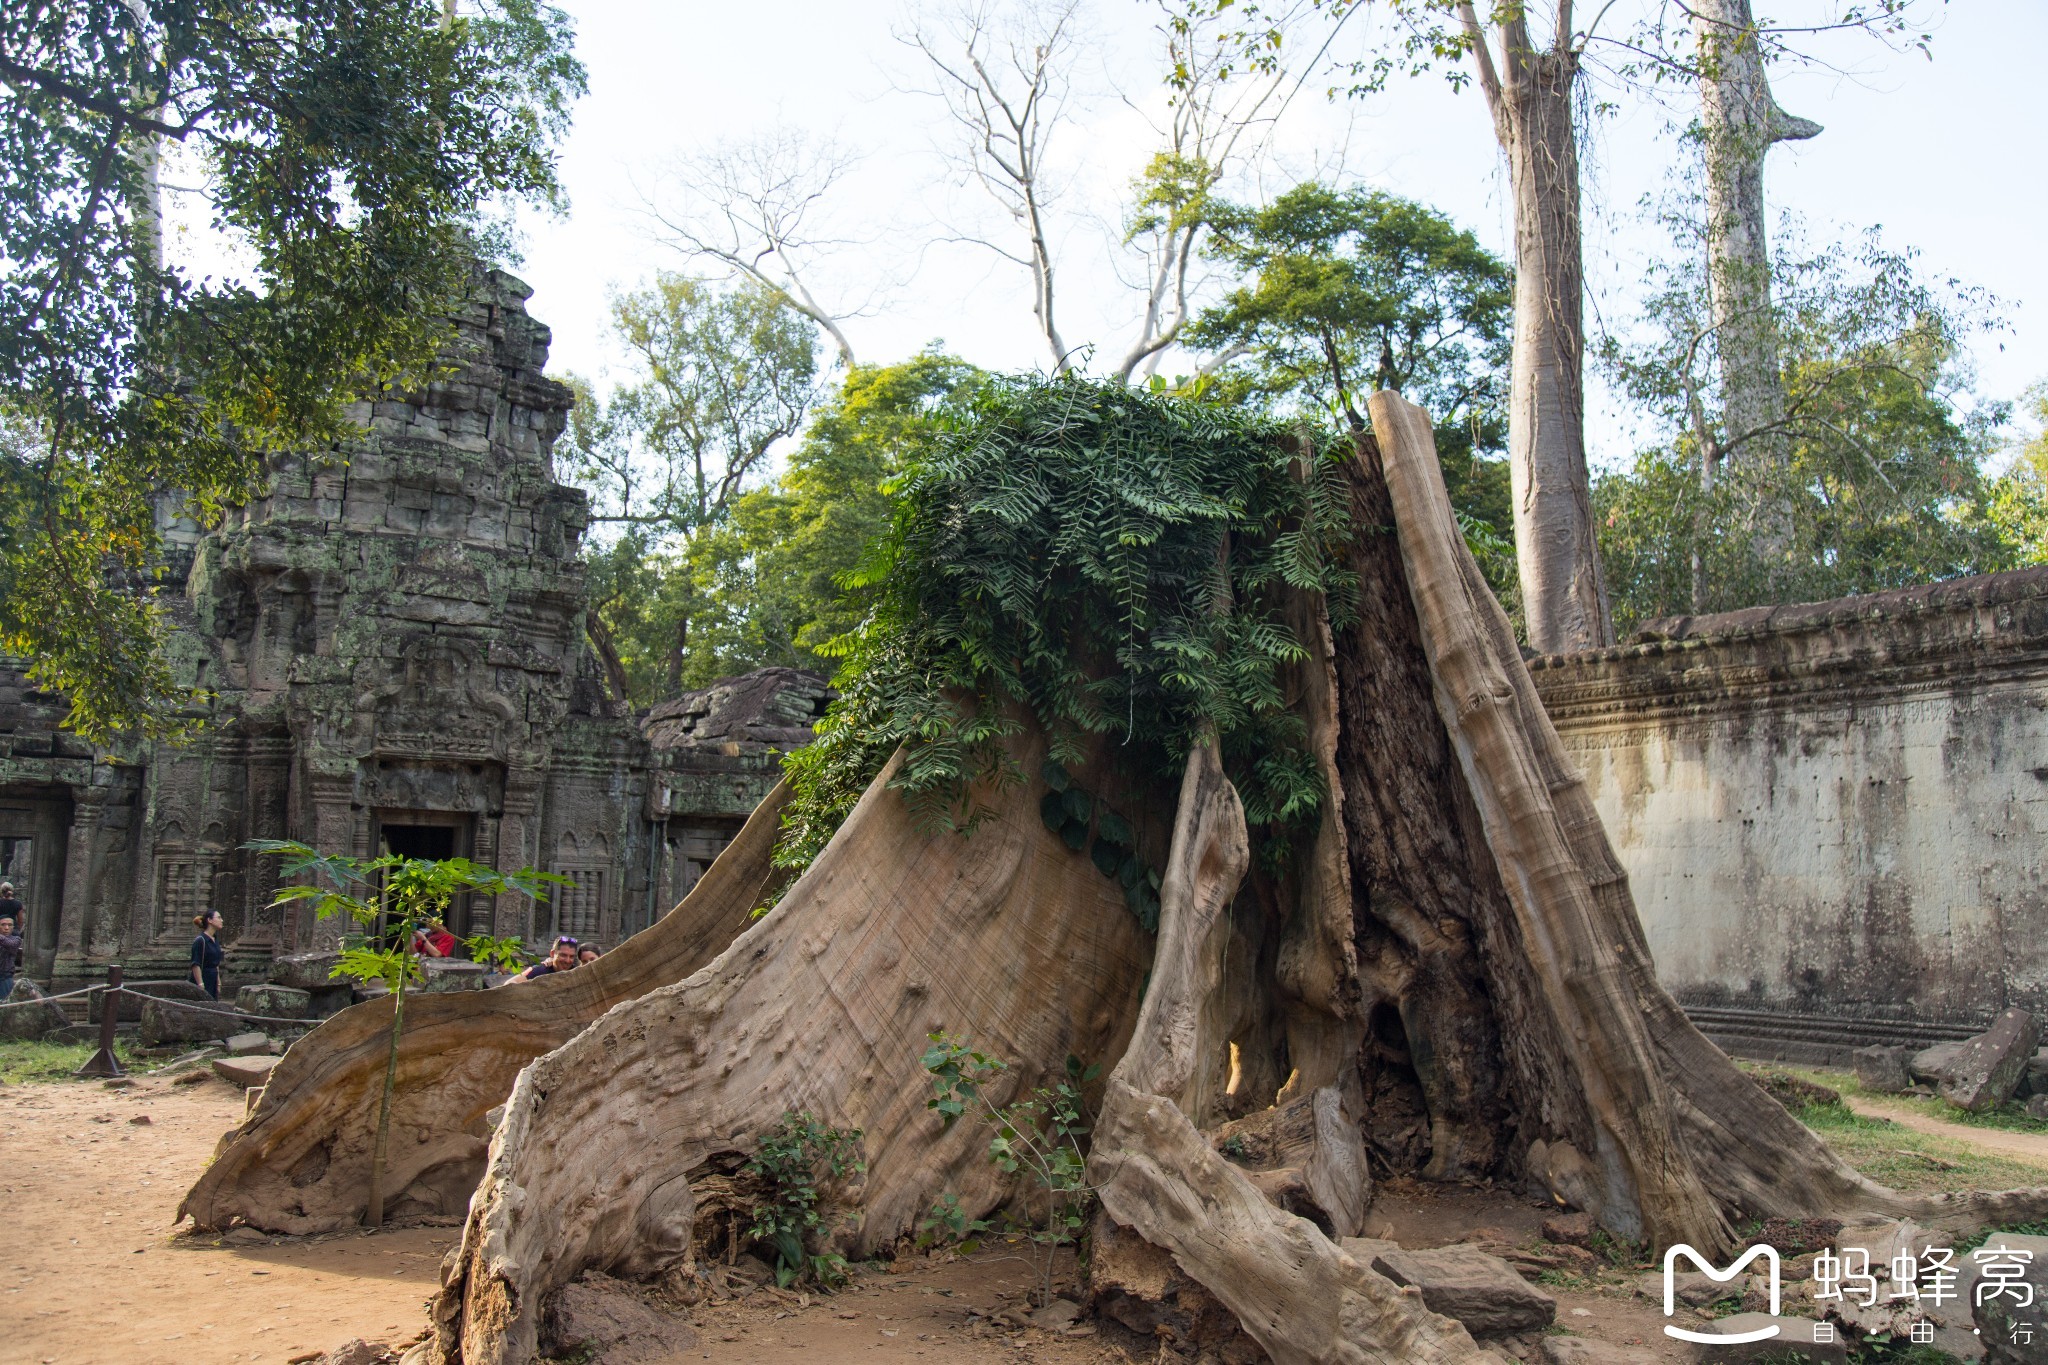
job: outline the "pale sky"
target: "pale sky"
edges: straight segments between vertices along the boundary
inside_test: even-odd
[[[848,329],[863,361],[899,360],[933,339],[985,367],[1040,368],[1047,362],[1029,313],[1026,273],[976,248],[933,241],[979,218],[971,195],[950,188],[934,144],[946,134],[937,102],[905,90],[921,79],[917,55],[892,37],[915,13],[902,4],[789,0],[773,5],[562,0],[574,15],[592,93],[578,105],[561,169],[574,206],[566,221],[528,220],[522,276],[535,288],[529,309],[554,329],[553,370],[600,376],[618,360],[607,338],[607,292],[685,262],[653,240],[639,205],[669,159],[779,125],[833,139],[866,157],[834,206],[847,236],[869,240],[832,263],[822,282],[839,297],[880,296]],[[1888,51],[1866,38],[1829,40],[1826,53],[1840,70],[1774,73],[1780,104],[1827,127],[1818,139],[1774,149],[1766,173],[1771,203],[1803,215],[1816,242],[1882,225],[1889,246],[1918,248],[1929,274],[1956,275],[2005,299],[2010,332],[1976,347],[1982,393],[2007,399],[2048,374],[2048,181],[2039,54],[2048,48],[2048,0],[1958,0],[1923,7],[1934,23],[1933,58]],[[1053,145],[1054,172],[1069,186],[1059,214],[1058,302],[1068,341],[1117,352],[1132,330],[1136,295],[1116,281],[1101,223],[1155,143],[1144,112],[1161,109],[1153,7],[1144,0],[1091,0],[1089,50],[1076,71],[1076,118]],[[1510,245],[1501,162],[1477,90],[1454,93],[1433,77],[1399,81],[1386,94],[1333,105],[1312,88],[1290,110],[1260,175],[1238,187],[1249,198],[1321,167],[1435,205],[1506,255]],[[1621,109],[1598,122],[1587,155],[1587,261],[1595,322],[1626,318],[1652,238],[1635,211],[1679,151],[1665,131],[1671,114],[1625,92],[1602,89]],[[1596,456],[1611,460],[1629,449],[1623,416],[1597,394],[1588,420]],[[1759,0],[1759,9],[1787,19],[1820,0]]]

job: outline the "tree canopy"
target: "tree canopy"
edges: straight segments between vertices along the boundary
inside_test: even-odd
[[[0,447],[0,648],[26,657],[33,677],[66,693],[73,727],[89,735],[170,727],[181,700],[160,650],[154,593],[159,495],[205,516],[252,491],[266,451],[319,445],[343,432],[342,404],[366,390],[418,382],[429,370],[480,245],[491,248],[487,210],[516,200],[559,201],[552,148],[584,83],[563,12],[538,0],[487,0],[456,13],[435,0],[83,0],[0,10],[0,400],[11,436]],[[178,155],[211,222],[247,263],[238,276],[203,275],[164,256],[158,163],[167,148]]]
[[[1807,256],[1793,231],[1772,266],[1775,327],[1781,339],[1784,409],[1769,430],[1725,422],[1714,374],[1716,328],[1700,253],[1689,249],[1696,218],[1680,213],[1680,250],[1653,271],[1654,287],[1637,344],[1611,343],[1605,357],[1624,391],[1657,421],[1661,440],[1595,486],[1603,549],[1619,621],[1778,602],[1818,600],[2017,566],[2023,559],[2024,486],[1995,487],[1984,471],[2006,412],[2002,404],[1969,403],[1965,340],[1995,317],[1994,301],[1951,280],[1928,280],[1910,254],[1890,251],[1873,232],[1852,257],[1834,248]],[[1739,459],[1743,445],[1767,437],[1775,444],[1770,460]]]

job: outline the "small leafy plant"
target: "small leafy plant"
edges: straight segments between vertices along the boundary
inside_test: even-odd
[[[458,893],[475,892],[491,896],[516,893],[544,902],[546,884],[568,884],[565,877],[528,868],[506,875],[464,859],[420,860],[389,853],[372,859],[325,854],[297,841],[256,840],[243,846],[253,852],[279,855],[285,877],[310,876],[308,883],[281,887],[272,905],[311,901],[318,919],[345,914],[360,930],[346,939],[332,977],[385,985],[394,1000],[391,1039],[377,1124],[365,1218],[368,1227],[381,1225],[391,1109],[404,1019],[405,987],[423,977],[413,945],[416,932],[443,915]]]
[[[818,1210],[823,1187],[863,1175],[866,1166],[859,1156],[862,1130],[825,1127],[808,1112],[784,1114],[776,1127],[761,1136],[756,1153],[744,1169],[762,1182],[765,1196],[754,1208],[748,1234],[773,1249],[778,1286],[786,1287],[802,1279],[823,1288],[834,1288],[846,1282],[844,1257],[814,1250],[823,1219]]]
[[[943,1034],[934,1034],[921,1063],[933,1078],[933,1095],[926,1103],[948,1127],[972,1111],[992,1127],[988,1158],[1007,1175],[1026,1174],[1045,1197],[1045,1219],[1019,1230],[1033,1243],[1038,1285],[1036,1303],[1050,1303],[1059,1248],[1079,1243],[1095,1195],[1085,1176],[1086,1155],[1082,1144],[1089,1131],[1082,1087],[1096,1078],[1101,1070],[1069,1055],[1064,1076],[1052,1085],[1039,1087],[1024,1098],[999,1104],[989,1092],[1009,1068],[1007,1063]],[[951,1193],[935,1204],[922,1225],[924,1231],[972,1239],[988,1229],[985,1221],[968,1219]]]

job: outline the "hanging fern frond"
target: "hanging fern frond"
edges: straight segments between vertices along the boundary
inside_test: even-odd
[[[991,382],[942,419],[942,438],[895,482],[896,517],[844,584],[866,601],[863,625],[825,650],[844,661],[834,682],[841,693],[811,744],[785,760],[794,791],[776,861],[786,868],[807,866],[893,751],[906,754],[892,782],[923,826],[963,829],[975,822],[974,784],[1017,780],[1002,745],[1026,710],[1048,733],[1054,765],[1079,764],[1092,734],[1114,737],[1116,760],[1133,782],[1173,781],[1198,734],[1213,726],[1250,819],[1281,834],[1311,826],[1325,796],[1301,720],[1287,711],[1281,670],[1309,656],[1272,608],[1273,592],[1283,587],[1326,594],[1337,616],[1355,589],[1337,569],[1349,530],[1349,491],[1333,462],[1304,454],[1287,429],[1233,410],[1071,376]]]

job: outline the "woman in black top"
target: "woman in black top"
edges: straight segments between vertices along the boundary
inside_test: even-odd
[[[191,947],[191,980],[202,987],[213,1000],[219,1000],[219,970],[224,957],[224,951],[218,940],[218,935],[225,922],[218,911],[210,910],[194,917],[195,926],[200,930]]]

